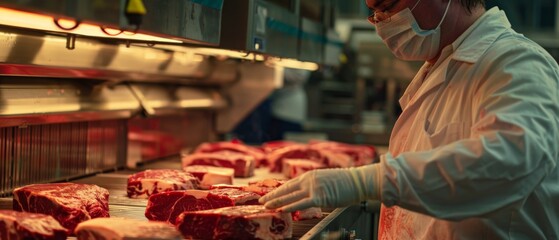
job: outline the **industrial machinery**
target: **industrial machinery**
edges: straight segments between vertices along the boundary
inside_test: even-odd
[[[82,1],[1,0],[0,8],[0,209],[11,208],[11,192],[15,188],[29,184],[66,181],[92,183],[108,188],[113,196],[110,201],[111,215],[143,219],[143,206],[134,206],[121,197],[128,174],[149,168],[180,168],[179,153],[184,153],[203,142],[218,141],[274,90],[282,83],[282,71],[285,66],[315,69],[318,64],[335,64],[336,52],[337,43],[330,42],[331,29],[321,23],[299,18],[298,10],[286,9],[270,1],[259,0],[227,1],[219,0],[205,1],[201,0],[133,1],[86,0]],[[337,235],[371,239],[374,213],[364,211],[363,205],[330,210],[324,218],[297,223],[294,238],[315,239]],[[238,30],[231,32],[232,19],[241,19]],[[310,51],[301,52],[302,46]]]

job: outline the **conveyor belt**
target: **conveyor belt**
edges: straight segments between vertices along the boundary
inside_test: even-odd
[[[170,160],[160,161],[144,165],[133,171],[128,170],[111,173],[101,174],[91,177],[80,179],[72,182],[81,183],[94,184],[108,189],[110,193],[109,202],[109,207],[111,216],[118,217],[122,217],[147,220],[144,215],[144,211],[148,201],[144,199],[131,199],[126,196],[126,190],[128,175],[138,171],[149,169],[181,169],[181,164],[179,159],[168,159]],[[284,178],[282,174],[276,173],[270,173],[267,169],[264,168],[255,170],[255,176],[248,178],[235,178],[233,184],[246,185],[250,181],[255,181],[270,178]],[[296,222],[294,222],[293,229],[293,239],[299,239],[318,223],[322,219],[312,219]],[[326,212],[324,216],[329,215]]]
[[[102,173],[94,176],[78,179],[71,182],[81,183],[94,184],[109,190],[109,207],[111,217],[122,217],[142,220],[146,220],[144,213],[147,203],[147,199],[129,199],[126,194],[127,179],[130,174],[148,169],[180,169],[181,165],[180,160],[176,158],[146,164],[133,170],[125,170],[108,173]],[[343,227],[348,230],[358,228],[358,238],[365,239],[373,239],[368,237],[372,233],[371,229],[373,225],[370,213],[364,213],[358,205],[353,207],[333,209],[328,211],[323,210],[323,218],[299,221],[293,223],[293,239],[320,239],[320,234],[326,231],[337,231]],[[284,178],[281,174],[275,173],[271,173],[266,169],[256,169],[254,177],[248,178],[235,178],[233,184],[245,185],[250,181],[255,181],[270,178]],[[12,198],[0,198],[0,209],[12,209]]]

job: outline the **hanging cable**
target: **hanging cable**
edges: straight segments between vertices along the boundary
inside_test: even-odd
[[[75,24],[73,26],[69,27],[65,27],[63,26],[59,23],[60,19],[58,18],[53,18],[53,21],[56,26],[61,29],[64,30],[68,31],[76,29],[81,23],[81,21],[79,20],[75,20]]]
[[[117,31],[116,33],[110,33],[105,26],[100,26],[101,31],[107,35],[112,36],[117,36],[121,34],[122,32],[123,34],[123,30],[121,30],[113,29]]]

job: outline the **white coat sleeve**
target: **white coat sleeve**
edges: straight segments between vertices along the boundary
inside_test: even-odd
[[[388,206],[394,205],[442,219],[455,220],[488,215],[497,210],[518,207],[532,192],[551,170],[555,171],[558,157],[559,102],[557,82],[559,78],[557,64],[539,49],[527,44],[519,44],[515,46],[509,46],[507,51],[491,50],[494,57],[479,73],[481,78],[473,105],[477,112],[471,131],[470,138],[459,140],[428,151],[403,153],[394,158],[389,153],[381,157],[381,201]]]

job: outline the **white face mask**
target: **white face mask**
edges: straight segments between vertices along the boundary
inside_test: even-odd
[[[381,22],[376,23],[376,29],[378,34],[383,40],[397,58],[404,60],[420,60],[424,61],[432,59],[438,54],[440,41],[440,27],[445,18],[449,8],[451,0],[449,2],[442,18],[437,27],[431,30],[424,30],[420,28],[411,11],[414,9],[421,0],[419,0],[412,9],[406,8],[395,14],[388,19]]]

